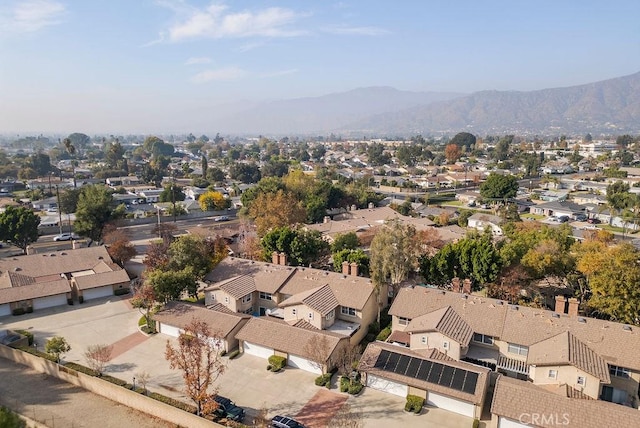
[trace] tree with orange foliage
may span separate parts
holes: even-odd
[[[127,233],[121,229],[117,229],[115,226],[107,225],[103,233],[103,240],[107,247],[108,253],[117,264],[123,267],[125,263],[135,256],[137,252],[134,246],[130,241]]]
[[[445,148],[444,154],[446,158],[449,163],[454,163],[460,158],[462,153],[460,147],[456,144],[448,144]]]
[[[260,193],[253,202],[249,209],[249,216],[254,219],[259,236],[264,236],[269,229],[293,225],[297,223],[302,223],[306,218],[306,211],[298,199],[292,194],[279,190],[275,193]]]
[[[174,348],[168,339],[164,356],[169,363],[171,369],[181,369],[185,385],[185,394],[195,402],[198,415],[202,416],[214,412],[217,406],[214,400],[216,390],[211,391],[213,384],[226,370],[226,366],[220,356],[222,337],[218,334],[212,334],[207,323],[194,318],[185,328],[183,333],[178,337],[178,345]]]

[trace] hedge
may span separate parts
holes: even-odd
[[[149,397],[154,399],[177,408],[196,415],[197,408],[194,406],[166,396],[153,392],[148,394]]]
[[[315,385],[320,386],[325,386],[326,388],[330,388],[331,381],[332,375],[331,373],[327,373],[320,376],[315,379]]]
[[[405,405],[405,411],[413,412],[416,413],[420,413],[425,401],[425,399],[421,397],[409,394],[408,396],[407,394],[407,401]]]
[[[269,365],[273,366],[270,370],[276,372],[281,370],[285,367],[287,359],[285,357],[274,355],[273,355],[268,358]]]
[[[119,288],[114,291],[114,295],[116,296],[120,296],[125,295],[130,293],[130,289],[128,288]]]
[[[340,379],[340,392],[347,392],[352,395],[356,395],[361,392],[364,386],[361,382],[356,380],[352,383],[348,377],[342,376]]]
[[[15,330],[15,332],[27,337],[29,346],[32,346],[34,342],[34,334],[26,330]]]
[[[349,386],[348,390],[349,394],[354,395],[356,395],[361,392],[364,387],[365,386],[361,383],[357,381],[356,381],[351,385]]]
[[[77,371],[93,377],[98,377],[99,373],[85,366],[76,363],[70,362],[69,362],[65,364],[65,367],[70,368]]]
[[[390,336],[391,332],[391,327],[387,327],[380,331],[381,332],[377,335],[376,339],[380,341],[386,341],[389,336]]]
[[[57,363],[57,361],[56,357],[52,355],[45,352],[39,351],[33,348],[29,347],[22,347],[16,348],[22,351],[26,352],[39,357],[44,358],[50,361]]]

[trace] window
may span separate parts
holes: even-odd
[[[479,343],[485,344],[492,345],[494,344],[494,340],[492,336],[484,335],[485,334],[474,333],[473,336],[473,341]]]
[[[444,341],[443,344],[443,348],[445,349],[449,349],[449,343],[448,341]]]
[[[351,316],[356,316],[356,311],[354,308],[348,307],[343,307],[345,306],[341,307],[341,314]]]
[[[630,377],[630,373],[629,369],[622,367],[610,365],[609,368],[610,375],[614,376],[628,379]]]
[[[526,346],[510,343],[508,345],[508,352],[511,353],[519,355],[526,356],[528,355],[528,347]]]
[[[296,308],[292,308],[292,315],[295,316],[297,315],[297,310]]]
[[[228,304],[229,302],[229,297],[225,297],[224,301]]]
[[[549,370],[548,373],[548,377],[552,379],[556,379],[557,377],[557,370]]]
[[[309,312],[308,315],[308,317],[311,321],[314,317],[314,316],[313,312]]]
[[[262,300],[273,300],[272,298],[272,294],[264,292],[260,292],[259,294],[259,298]]]
[[[427,344],[427,336],[422,336],[421,339],[421,343],[423,344]]]
[[[410,319],[402,317],[399,317],[398,321],[399,325],[401,325],[405,326],[409,324],[410,320]]]
[[[252,298],[252,295],[250,294],[247,295],[242,298],[242,303],[247,303],[251,302]]]
[[[329,312],[325,317],[326,320],[330,320],[334,318],[334,312]]]
[[[577,379],[577,385],[584,386],[586,385],[586,378],[582,376],[578,376]]]

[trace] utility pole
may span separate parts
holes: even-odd
[[[175,187],[175,175],[173,175],[172,178],[171,193],[172,197],[173,211],[173,221],[175,224],[176,220],[176,206]]]
[[[60,186],[56,185],[57,204],[57,208],[59,219],[59,233],[62,234],[62,224],[61,211],[60,196],[59,191],[59,187]]]

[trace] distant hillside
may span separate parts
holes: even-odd
[[[551,134],[598,132],[614,133],[625,132],[640,133],[640,72],[633,75],[577,86],[525,92],[483,91],[455,99],[421,106],[378,114],[342,127],[342,131],[364,132],[368,135],[379,134],[401,134],[410,135],[420,133],[471,131],[476,133],[509,132]]]
[[[377,114],[397,111],[441,101],[454,99],[463,95],[454,93],[422,92],[401,91],[390,87],[368,87],[323,96],[276,101],[260,104],[247,110],[232,114],[223,121],[225,132],[256,132],[266,134],[299,134],[322,133],[333,131],[355,122]]]

